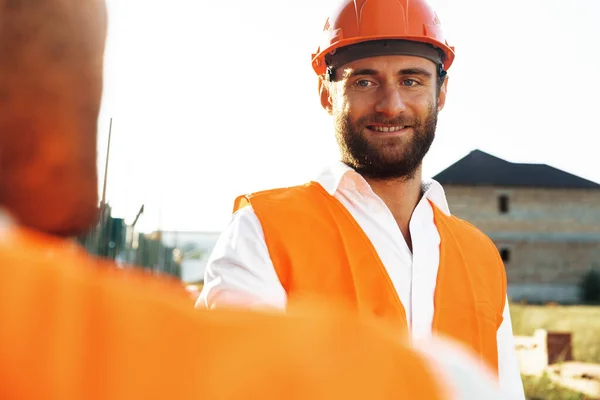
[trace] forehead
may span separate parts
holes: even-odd
[[[383,75],[388,74],[398,75],[399,71],[413,69],[423,69],[429,72],[434,76],[437,70],[435,63],[427,59],[418,56],[398,55],[387,55],[385,56],[380,56],[364,58],[352,61],[340,67],[340,69],[345,76],[350,72],[361,69],[373,70]]]

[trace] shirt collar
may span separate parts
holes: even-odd
[[[6,210],[1,207],[0,208],[0,232],[4,233],[5,232],[6,232],[14,226],[14,220]]]
[[[362,193],[367,195],[376,196],[368,183],[363,177],[350,167],[340,161],[337,161],[322,170],[315,180],[318,183],[332,196],[340,189],[357,190]],[[431,178],[422,180],[423,197],[420,201],[428,200],[432,201],[441,211],[447,215],[451,215],[446,196],[443,188],[440,183]]]

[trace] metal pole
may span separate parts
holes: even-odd
[[[107,149],[105,166],[104,177],[103,187],[102,198],[102,203],[101,203],[103,208],[106,201],[106,196],[107,180],[108,170],[110,151],[111,138],[112,130],[112,118],[111,116],[110,120]]]
[[[107,149],[103,182],[103,187],[101,203],[100,207],[100,235],[98,235],[97,247],[99,248],[103,241],[106,242],[108,232],[104,232],[106,231],[104,221],[105,223],[106,203],[106,195],[107,181],[108,169],[110,153],[110,149],[112,130],[112,118],[111,116],[110,121],[108,137]]]

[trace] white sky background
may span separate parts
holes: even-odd
[[[229,221],[233,200],[238,194],[278,186],[298,184],[312,178],[324,165],[338,158],[330,117],[320,108],[315,77],[309,61],[333,0],[108,0],[110,22],[105,64],[105,90],[99,124],[99,168],[102,181],[110,117],[113,123],[107,194],[113,213],[131,223],[141,204],[145,204],[145,213],[137,225],[143,230],[222,230]],[[456,50],[456,60],[449,72],[450,77],[446,107],[439,116],[437,137],[424,163],[425,176],[434,175],[476,148],[510,161],[545,163],[600,183],[598,115],[600,111],[600,0],[431,0]]]

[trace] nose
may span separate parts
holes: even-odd
[[[400,88],[396,85],[386,85],[381,88],[381,94],[376,104],[376,112],[383,115],[392,116],[396,116],[403,113],[406,109],[406,104],[405,100],[402,95]]]

